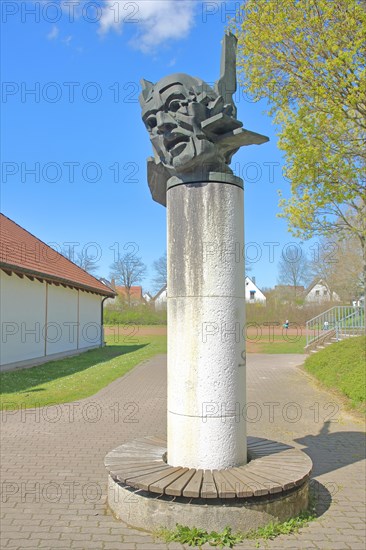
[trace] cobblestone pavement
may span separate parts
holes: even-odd
[[[106,472],[102,461],[106,453],[126,441],[138,436],[166,434],[166,356],[158,356],[139,366],[92,397],[75,403],[43,408],[3,412],[1,419],[2,500],[1,505],[2,549],[36,549],[150,550],[187,548],[179,544],[166,544],[155,540],[147,533],[132,529],[115,519],[106,508]],[[304,360],[302,355],[248,355],[248,405],[246,413],[250,435],[261,436],[293,444],[308,453],[314,464],[312,485],[319,502],[319,518],[296,534],[279,537],[272,541],[248,541],[237,546],[237,550],[254,548],[285,549],[365,549],[365,483],[364,436],[362,424],[341,412],[339,405],[332,395],[317,389],[309,377],[297,366]]]

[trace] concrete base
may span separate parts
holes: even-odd
[[[226,526],[230,526],[235,532],[240,531],[244,532],[264,526],[272,522],[284,521],[297,515],[308,507],[308,479],[304,484],[285,493],[277,494],[265,498],[259,497],[250,501],[210,500],[187,499],[167,496],[160,496],[150,493],[133,489],[114,480],[109,475],[108,484],[108,505],[115,516],[130,526],[150,531],[163,527],[170,529],[175,529],[177,523],[187,526],[191,528],[195,527],[211,531],[222,531]]]

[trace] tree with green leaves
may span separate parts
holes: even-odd
[[[365,47],[366,43],[366,6],[363,0],[247,0],[242,5],[237,16],[230,26],[238,38],[238,59],[239,81],[252,96],[267,99],[270,114],[279,130],[278,146],[284,153],[286,161],[285,175],[291,184],[291,198],[280,198],[281,216],[287,218],[290,230],[294,236],[306,239],[315,235],[331,235],[337,233],[339,237],[356,238],[363,255],[365,283],[366,279],[366,189],[365,185],[366,91]]]
[[[358,301],[362,293],[362,257],[360,248],[358,245],[356,237],[338,240],[336,235],[327,238],[323,237],[317,245],[312,247],[312,257],[310,263],[310,269],[314,278],[323,279],[328,285],[331,297],[335,292],[344,303],[351,304],[354,300]]]

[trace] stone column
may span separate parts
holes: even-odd
[[[210,174],[207,182],[179,184],[167,190],[168,262],[168,463],[173,466],[201,469],[223,469],[247,463],[245,419],[242,414],[245,402],[245,305],[243,183],[238,177],[225,174]]]

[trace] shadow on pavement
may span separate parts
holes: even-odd
[[[309,455],[313,462],[313,474],[315,476],[330,472],[362,460],[365,458],[366,442],[365,433],[356,431],[348,431],[330,432],[330,421],[326,421],[320,431],[317,435],[309,435],[293,440],[304,446],[303,451]]]

